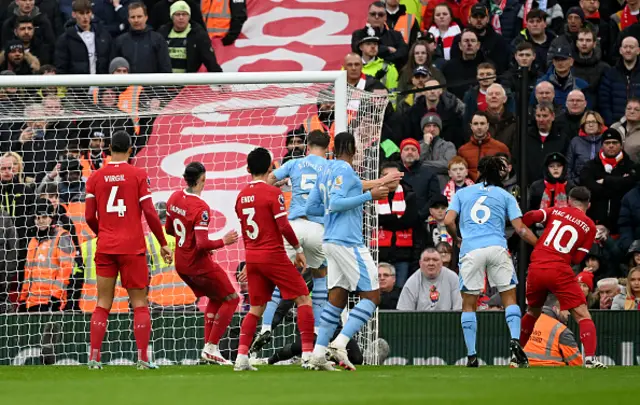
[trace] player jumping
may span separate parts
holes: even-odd
[[[236,201],[235,210],[240,222],[245,246],[247,275],[249,292],[250,308],[242,323],[237,357],[234,369],[238,371],[257,370],[250,365],[248,355],[249,348],[256,330],[257,324],[265,309],[266,303],[270,300],[275,286],[279,288],[283,299],[293,299],[298,306],[297,317],[302,346],[303,366],[307,366],[313,347],[314,334],[313,329],[314,322],[311,298],[305,282],[296,267],[306,269],[306,260],[301,246],[287,218],[284,197],[279,189],[266,183],[272,169],[270,152],[263,148],[256,148],[247,157],[248,170],[252,177],[252,182],[239,193]],[[296,251],[295,265],[291,263],[284,248],[283,236]]]
[[[374,187],[369,191],[363,193],[363,184],[351,165],[356,152],[356,144],[354,136],[346,131],[335,135],[335,153],[336,161],[322,173],[308,199],[306,211],[307,215],[324,215],[325,230],[323,240],[323,247],[328,263],[328,278],[329,298],[322,313],[317,339],[312,358],[309,363],[312,368],[319,370],[333,370],[333,366],[326,359],[327,347],[331,350],[334,357],[342,367],[348,370],[356,370],[347,353],[346,346],[349,341],[373,315],[380,300],[376,266],[367,247],[364,245],[362,232],[363,216],[363,204],[368,201],[382,199],[388,195],[388,188],[381,186]],[[330,340],[340,321],[340,315],[347,304],[349,292],[359,292],[360,300],[350,313],[347,321],[339,335],[329,344]]]
[[[532,245],[538,240],[529,229],[523,224],[521,211],[515,198],[502,188],[502,174],[506,169],[503,159],[491,156],[482,158],[478,164],[479,176],[477,184],[463,188],[454,195],[445,218],[445,224],[450,235],[457,235],[456,217],[460,216],[460,229],[462,238],[460,252],[460,285],[463,301],[463,310],[461,321],[464,337],[468,352],[467,367],[478,367],[476,347],[477,322],[476,318],[477,298],[485,286],[485,277],[487,277],[490,285],[498,289],[505,309],[506,321],[511,334],[510,349],[512,354],[511,367],[528,367],[528,359],[519,342],[521,318],[521,312],[516,302],[516,286],[518,282],[512,260],[507,248],[507,242],[505,236],[505,216],[509,219],[519,236]]]
[[[182,280],[189,286],[197,297],[207,296],[209,301],[205,310],[205,346],[201,353],[202,359],[208,362],[229,366],[233,364],[222,356],[218,347],[218,343],[231,322],[239,302],[239,298],[226,273],[211,257],[210,251],[235,243],[239,237],[235,231],[228,232],[222,239],[210,240],[208,235],[209,231],[210,211],[208,204],[200,197],[206,183],[206,169],[201,162],[191,162],[186,167],[183,176],[188,186],[187,189],[174,192],[167,202],[167,216],[166,229],[168,234],[176,237],[175,267]]]
[[[544,231],[534,249],[528,271],[526,293],[528,308],[522,322],[520,342],[524,346],[528,341],[548,294],[553,293],[560,303],[561,310],[569,310],[580,329],[580,338],[584,348],[585,359],[584,364],[586,368],[607,368],[604,364],[596,360],[597,333],[586,304],[586,299],[570,265],[580,263],[588,253],[595,239],[597,229],[595,223],[585,214],[590,204],[590,191],[584,187],[577,187],[572,189],[569,195],[569,207],[561,208],[549,208],[527,212],[523,218],[523,223],[528,226],[538,223],[546,224]]]
[[[90,332],[90,352],[88,365],[90,369],[101,369],[100,356],[101,347],[107,327],[108,316],[113,302],[116,282],[119,273],[122,286],[127,290],[134,315],[133,330],[138,350],[137,369],[155,369],[159,367],[149,361],[147,351],[151,330],[151,321],[147,297],[147,290],[149,275],[146,258],[146,247],[141,218],[142,212],[152,232],[161,245],[161,254],[166,263],[172,263],[172,253],[168,246],[163,232],[162,225],[151,199],[148,176],[143,169],[134,167],[127,163],[131,153],[131,139],[125,131],[116,131],[111,138],[111,161],[91,175],[87,182],[85,215],[87,223],[97,237],[97,248],[95,257],[97,289],[97,305],[91,317]]]

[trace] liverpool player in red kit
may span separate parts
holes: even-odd
[[[222,356],[218,347],[219,342],[232,320],[235,311],[239,303],[239,298],[224,270],[211,259],[210,251],[235,243],[238,238],[236,231],[230,231],[222,239],[209,240],[209,232],[210,210],[208,204],[200,197],[206,181],[206,169],[200,161],[187,164],[183,176],[188,186],[187,189],[174,192],[167,202],[166,232],[176,238],[175,267],[182,280],[189,286],[197,297],[207,296],[209,301],[205,310],[205,346],[201,353],[202,359],[208,362],[229,366],[233,364]]]
[[[270,152],[263,148],[256,148],[247,156],[248,170],[252,177],[252,182],[241,191],[236,199],[235,210],[241,225],[246,255],[246,269],[248,282],[250,309],[242,323],[237,357],[234,370],[257,370],[249,364],[248,351],[253,339],[258,322],[277,285],[284,300],[294,300],[298,307],[297,317],[302,347],[303,367],[307,367],[314,346],[314,322],[312,303],[306,283],[296,267],[306,269],[306,260],[297,238],[287,218],[284,197],[279,189],[266,183],[272,169]],[[283,244],[283,236],[296,251],[295,267],[288,257]]]
[[[97,305],[91,317],[89,367],[95,369],[103,368],[100,362],[100,350],[106,332],[108,315],[113,302],[116,282],[119,273],[122,286],[127,290],[134,315],[133,330],[138,350],[138,361],[137,365],[139,369],[153,369],[158,367],[148,360],[147,349],[151,332],[151,321],[147,298],[147,291],[149,276],[146,259],[146,247],[141,218],[143,213],[149,226],[161,246],[161,254],[166,263],[171,263],[171,251],[167,245],[160,220],[153,205],[146,171],[127,164],[131,151],[131,139],[125,131],[116,131],[111,138],[111,161],[105,166],[93,173],[87,182],[85,215],[87,223],[97,237],[97,249],[95,257],[97,288]]]
[[[523,218],[523,223],[528,226],[538,223],[545,224],[545,228],[532,253],[526,282],[527,314],[522,318],[520,344],[525,346],[534,328],[535,323],[540,314],[548,293],[554,294],[560,302],[561,310],[569,310],[580,329],[580,338],[584,348],[586,368],[605,368],[604,364],[595,359],[597,340],[596,329],[587,307],[585,297],[570,265],[580,263],[589,251],[595,239],[596,227],[594,223],[586,214],[590,204],[590,191],[584,187],[577,187],[572,189],[569,195],[569,207],[561,208],[549,208],[527,212]]]

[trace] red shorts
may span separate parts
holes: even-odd
[[[206,296],[212,300],[217,301],[221,301],[226,297],[236,292],[231,283],[225,271],[216,263],[211,262],[207,265],[207,269],[197,274],[183,274],[178,271],[179,276],[191,289],[196,297]]]
[[[309,291],[305,282],[302,276],[291,262],[286,259],[286,262],[274,263],[246,263],[250,305],[255,306],[261,306],[269,302],[275,287],[279,288],[282,299],[289,300],[308,295]]]
[[[547,268],[537,268],[530,265],[526,282],[526,297],[528,306],[535,308],[542,308],[549,293],[554,294],[560,303],[561,310],[570,310],[586,303],[586,299],[573,271],[570,267],[564,267],[551,269]]]
[[[119,274],[122,287],[126,289],[143,289],[148,287],[149,283],[149,274],[146,256],[144,253],[138,254],[132,254],[122,255],[98,253],[97,252],[95,257],[96,273],[99,277],[116,278]]]

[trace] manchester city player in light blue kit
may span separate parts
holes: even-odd
[[[528,367],[528,359],[519,342],[521,318],[521,312],[516,303],[516,286],[518,281],[511,257],[507,249],[507,241],[505,235],[505,222],[507,217],[518,234],[529,244],[535,245],[537,239],[529,229],[522,223],[522,213],[515,198],[502,188],[502,174],[507,170],[501,157],[482,157],[478,165],[479,176],[477,184],[463,188],[454,195],[445,218],[445,224],[450,235],[457,235],[456,219],[459,215],[461,236],[459,280],[463,301],[463,310],[461,321],[464,337],[468,352],[467,367],[478,367],[476,344],[477,325],[476,314],[478,296],[484,289],[486,277],[492,287],[496,287],[501,296],[510,333],[511,367]]]

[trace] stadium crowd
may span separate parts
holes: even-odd
[[[360,145],[362,153],[378,148],[382,176],[396,170],[405,173],[386,199],[376,203],[380,226],[372,236],[379,246],[379,274],[383,309],[416,310],[460,310],[461,304],[457,281],[457,249],[443,222],[452,195],[477,179],[479,158],[495,154],[505,160],[504,188],[520,200],[518,158],[521,152],[527,154],[528,201],[519,201],[529,209],[566,206],[568,193],[576,185],[586,186],[593,195],[588,214],[598,226],[597,243],[575,271],[592,309],[638,309],[640,304],[640,132],[639,1],[556,0],[539,1],[497,0],[431,1],[422,6],[413,1],[386,0],[368,4],[366,21],[352,34],[351,51],[343,59],[348,81],[356,89],[390,95],[381,132]],[[82,220],[86,178],[109,160],[109,134],[124,128],[134,137],[134,154],[144,148],[152,131],[153,119],[139,115],[140,108],[159,111],[177,90],[159,96],[154,89],[131,86],[124,88],[90,88],[0,89],[0,223],[0,311],[80,310],[91,235]],[[224,46],[233,45],[247,16],[244,0],[160,1],[18,0],[0,5],[1,32],[0,75],[170,73],[221,72],[210,38],[220,37]],[[333,101],[320,97],[317,112],[286,134],[286,152],[281,163],[305,155],[305,134],[318,129],[334,134]],[[521,72],[527,72],[529,111],[517,111]],[[482,309],[502,307],[489,290],[480,298]],[[518,135],[517,116],[528,116],[527,136],[523,144]],[[83,104],[111,118],[82,120]],[[360,135],[369,123],[357,119]],[[151,257],[151,266],[161,265]]]

